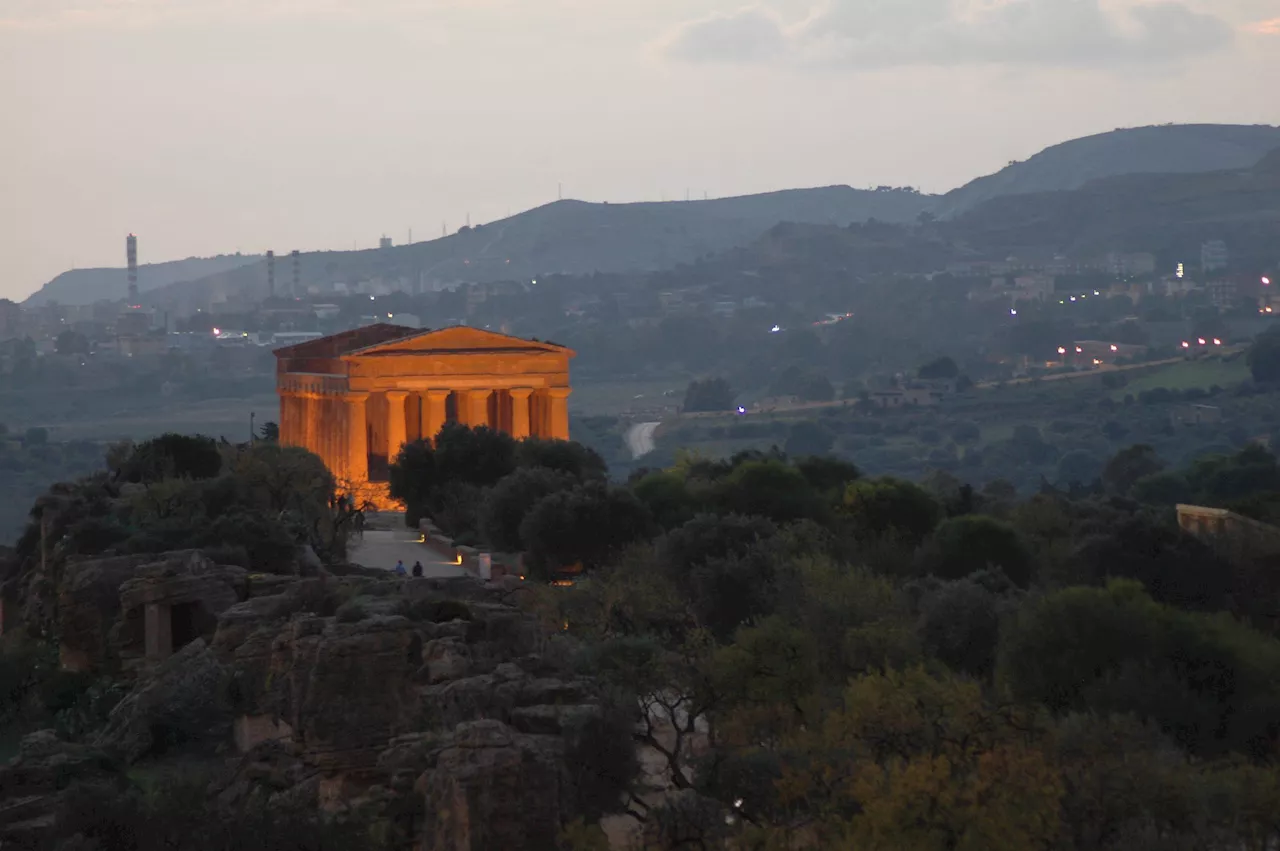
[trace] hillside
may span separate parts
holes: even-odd
[[[458,281],[491,281],[529,278],[554,273],[585,274],[663,269],[748,243],[780,221],[844,225],[873,218],[893,222],[912,222],[932,204],[933,198],[904,191],[877,192],[835,186],[702,201],[620,204],[560,201],[432,241],[380,250],[311,253],[300,258],[303,284],[349,283],[378,279],[404,279],[430,286]],[[165,288],[148,300],[167,306],[200,306],[214,300],[250,292],[260,295],[266,279],[260,263]]]
[[[1280,128],[1263,125],[1171,125],[1124,129],[1069,141],[1044,150],[1025,161],[1014,163],[996,173],[975,180],[941,197],[937,213],[944,216],[957,215],[995,197],[1053,191],[1078,189],[1093,180],[1125,174],[1158,173],[1190,173],[1249,168],[1271,149],[1280,148]]]
[[[45,284],[24,302],[29,307],[40,306],[54,300],[65,305],[85,305],[101,300],[123,299],[128,293],[127,269],[121,268],[95,268],[91,269],[76,269],[64,272]],[[191,280],[221,273],[259,261],[260,256],[235,254],[204,258],[192,258],[176,261],[142,265],[138,271],[139,292],[146,293],[182,281]]]
[[[1280,230],[1280,147],[1248,168],[1195,174],[1131,174],[1092,181],[1075,190],[1004,196],[985,202],[942,227],[947,236],[988,257],[1023,251],[1050,251],[1085,257],[1112,250],[1149,251],[1169,262],[1197,259],[1200,242],[1210,239],[1226,239],[1233,256],[1265,264],[1275,261],[1275,237]]]

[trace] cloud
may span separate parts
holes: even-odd
[[[663,45],[666,55],[683,60],[744,62],[781,58],[794,63],[873,68],[909,65],[1012,64],[1017,65],[1091,66],[1178,59],[1219,49],[1231,43],[1234,29],[1221,18],[1196,12],[1179,2],[1164,0],[1115,9],[1096,0],[830,0],[797,23],[787,24],[767,8],[756,6],[687,23],[670,36]]]
[[[759,7],[748,7],[729,14],[717,14],[686,26],[665,47],[666,52],[673,57],[695,61],[755,61],[776,58],[787,50],[788,42],[781,22],[771,13]]]
[[[1251,32],[1264,35],[1280,35],[1280,18],[1275,18],[1270,20],[1265,20],[1254,22],[1246,27]]]

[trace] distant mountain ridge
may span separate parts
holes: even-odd
[[[912,223],[925,213],[952,220],[997,200],[1069,192],[1102,180],[1128,175],[1206,173],[1249,169],[1280,144],[1280,128],[1263,125],[1171,125],[1118,130],[1062,143],[939,197],[902,190],[870,191],[840,185],[700,201],[615,204],[559,201],[432,241],[385,249],[307,253],[300,260],[302,283],[321,286],[376,280],[420,282],[427,285],[524,279],[551,273],[579,274],[657,271],[750,243],[779,222],[843,226],[872,219],[890,223]],[[266,294],[265,262],[259,257],[225,257],[143,267],[139,283],[148,303],[178,310],[205,307],[224,299],[260,298]],[[53,297],[72,304],[125,295],[124,270],[83,270],[60,275],[27,302],[36,304]],[[1029,203],[1045,216],[1044,198]]]
[[[576,274],[659,270],[748,243],[781,220],[842,226],[870,219],[902,223],[914,221],[934,204],[934,198],[905,190],[874,191],[832,186],[699,201],[612,204],[562,200],[428,242],[383,249],[310,253],[300,257],[303,284],[322,285],[380,279],[430,283],[477,282],[517,280],[555,273]],[[260,263],[168,287],[148,299],[153,304],[177,308],[202,306],[222,298],[260,297],[265,294],[264,264]]]
[[[1252,168],[1264,155],[1280,146],[1280,128],[1267,125],[1165,125],[1122,129],[1069,141],[1045,149],[1025,161],[1013,163],[998,172],[977,179],[940,197],[936,212],[944,217],[959,214],[991,199],[1004,196],[1077,189],[1094,180],[1126,174],[1159,173],[1190,173]]]
[[[125,268],[93,268],[70,270],[59,275],[44,285],[23,303],[29,307],[41,306],[54,301],[66,305],[88,305],[100,300],[124,299],[128,293],[128,274]],[[178,282],[202,278],[258,262],[261,256],[235,254],[140,265],[138,271],[138,287],[142,295]]]
[[[1131,173],[1092,180],[1077,189],[998,196],[940,225],[944,234],[987,258],[1023,253],[1060,253],[1075,257],[1094,257],[1110,251],[1148,251],[1162,259],[1170,270],[1176,262],[1197,263],[1201,241],[1224,239],[1234,258],[1264,266],[1277,258],[1277,236],[1280,232],[1280,142],[1275,149],[1257,158],[1249,167],[1194,173]]]

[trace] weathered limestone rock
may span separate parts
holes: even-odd
[[[140,612],[143,626],[142,645],[147,660],[160,661],[198,636],[212,639],[219,615],[248,595],[247,574],[242,568],[217,565],[197,552],[180,561],[170,560],[142,568],[137,575],[120,585],[120,606],[125,616],[118,637],[121,656],[136,655],[138,648],[137,624]]]
[[[461,679],[467,676],[471,667],[470,650],[465,643],[455,638],[445,638],[429,641],[424,648],[423,661],[427,670],[427,679],[430,684],[437,684],[445,681]]]
[[[131,693],[112,710],[107,726],[98,736],[95,743],[98,747],[117,750],[127,762],[132,763],[147,755],[190,740],[225,741],[230,730],[231,714],[224,697],[225,670],[203,639],[197,639],[164,662],[147,678],[139,682]]]
[[[558,739],[519,733],[498,721],[486,720],[460,725],[447,743],[433,755],[431,767],[418,778],[417,789],[425,798],[421,846],[436,851],[505,851],[517,848],[527,851],[553,851],[556,847],[562,807],[568,804],[570,792],[561,745]]]
[[[62,581],[58,593],[58,610],[61,623],[62,638],[60,652],[63,667],[69,670],[88,670],[104,663],[111,648],[107,636],[121,615],[120,586],[139,573],[144,565],[156,563],[155,555],[132,555],[119,557],[73,561],[64,566]]]
[[[129,663],[145,656],[157,660],[168,656],[176,642],[180,646],[197,636],[212,637],[218,613],[237,602],[244,589],[244,570],[216,565],[195,549],[159,554],[146,554],[70,561],[64,568],[57,596],[62,638],[60,653],[64,669],[90,670],[111,662]]]
[[[61,742],[53,730],[43,730],[24,737],[21,742],[18,755],[5,766],[0,766],[0,848],[42,848],[46,843],[66,789],[74,782],[122,782],[123,778],[101,752],[85,746]]]
[[[403,617],[375,617],[355,623],[340,623],[333,619],[303,618],[289,622],[273,643],[268,675],[270,687],[264,704],[273,714],[285,720],[316,765],[331,771],[357,771],[372,767],[379,753],[393,736],[420,728],[419,709],[413,687],[415,675],[422,663],[422,639],[415,625]]]

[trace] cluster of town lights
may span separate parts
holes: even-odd
[[[1200,346],[1208,346],[1210,341],[1205,338],[1197,338],[1196,343]],[[1211,342],[1214,346],[1219,346],[1223,345],[1221,338],[1213,338]],[[1181,347],[1185,349],[1191,348],[1192,343],[1188,341],[1181,341]]]
[[[1073,303],[1084,299],[1088,298],[1088,293],[1083,293],[1078,296],[1070,296],[1069,301]],[[1095,296],[1100,296],[1100,290],[1094,290],[1092,294]],[[1060,299],[1058,304],[1066,304],[1067,300]]]

